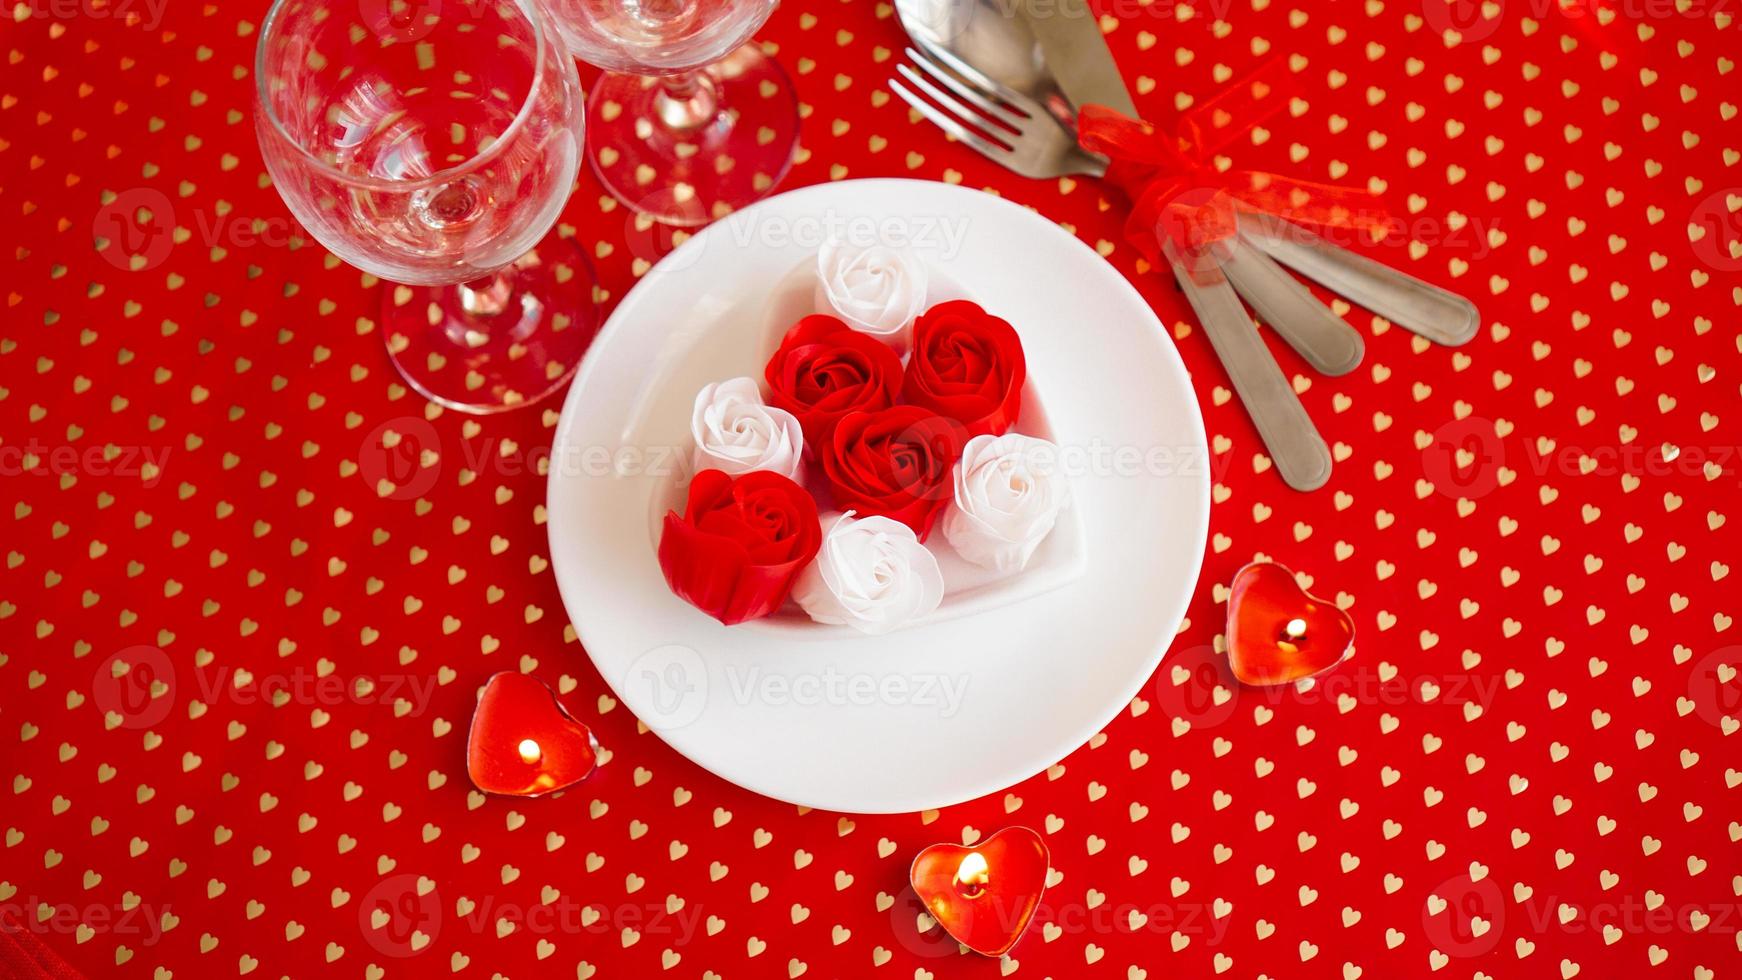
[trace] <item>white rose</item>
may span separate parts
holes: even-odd
[[[853,329],[875,336],[899,348],[905,347],[904,334],[915,317],[924,311],[927,292],[927,267],[913,250],[879,245],[861,248],[831,239],[818,251],[818,306],[828,305]]]
[[[823,516],[824,537],[815,560],[800,573],[791,595],[816,622],[848,625],[866,634],[883,634],[936,610],[944,594],[944,582],[937,560],[906,524],[876,515],[856,520],[851,513]]]
[[[941,525],[946,538],[965,560],[1003,572],[1023,569],[1040,542],[1051,532],[1060,513],[1069,505],[1069,487],[1059,468],[1058,448],[1050,442],[1013,433],[1000,436],[982,435],[968,441],[954,474],[954,497]]]
[[[742,377],[705,386],[695,398],[691,427],[696,446],[694,454],[694,470],[717,469],[733,476],[757,470],[773,471],[799,481],[803,438],[798,419],[784,410],[764,405],[754,379]]]

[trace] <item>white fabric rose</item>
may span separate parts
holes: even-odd
[[[945,537],[965,560],[1000,571],[1022,570],[1069,503],[1069,487],[1060,469],[1058,447],[1047,441],[1009,432],[1002,436],[980,435],[968,442],[954,473],[954,499],[941,524]]]
[[[921,544],[910,526],[880,515],[856,519],[849,513],[823,516],[824,537],[816,559],[800,573],[791,595],[814,620],[827,624],[843,624],[871,635],[886,633],[936,610],[944,594],[944,580],[935,556]]]
[[[734,476],[757,470],[769,470],[799,481],[803,438],[798,419],[786,411],[764,405],[756,382],[747,376],[705,386],[695,398],[691,427],[696,446],[694,454],[694,470],[717,469]]]
[[[830,308],[853,329],[878,337],[900,350],[905,349],[907,328],[925,308],[927,292],[927,266],[912,249],[875,245],[862,248],[831,239],[818,252],[817,306]]]

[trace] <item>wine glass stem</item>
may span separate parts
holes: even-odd
[[[513,285],[508,276],[499,273],[459,285],[458,290],[461,306],[467,313],[480,317],[498,315],[506,309],[513,294]]]
[[[656,98],[655,107],[659,120],[669,129],[683,131],[699,128],[711,122],[718,113],[718,97],[712,79],[700,69],[662,77],[661,90]]]

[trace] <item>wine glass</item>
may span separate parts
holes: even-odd
[[[583,142],[584,105],[576,67],[535,0],[276,0],[263,24],[257,54],[256,130],[266,167],[290,211],[323,246],[354,266],[387,281],[380,323],[393,363],[409,384],[429,399],[456,410],[482,414],[518,407],[546,396],[571,378],[599,322],[592,266],[573,240],[547,235],[575,184]]]
[[[588,158],[602,182],[621,202],[664,223],[685,226],[702,225],[764,196],[782,179],[792,163],[798,132],[798,102],[790,80],[778,64],[747,41],[772,13],[777,0],[541,0],[575,57],[607,70],[593,86],[587,106]]]

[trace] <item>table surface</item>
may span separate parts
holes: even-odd
[[[1480,337],[1458,351],[1429,346],[1357,309],[1346,314],[1369,338],[1366,364],[1345,379],[1318,378],[1279,352],[1339,462],[1330,487],[1304,496],[1282,486],[1180,297],[1121,240],[1122,205],[1094,181],[1016,179],[917,121],[885,89],[904,42],[887,2],[789,0],[760,35],[795,76],[805,107],[803,151],[787,185],[882,174],[962,182],[1034,207],[1101,251],[1151,299],[1193,372],[1216,454],[1212,543],[1189,621],[1152,685],[1088,744],[1009,792],[938,812],[872,818],[803,811],[731,787],[676,755],[613,701],[566,624],[548,565],[538,452],[551,438],[555,405],[483,420],[437,411],[399,384],[372,322],[380,286],[303,241],[264,177],[249,116],[259,3],[40,2],[15,5],[0,73],[0,210],[11,246],[0,348],[0,490],[11,518],[0,536],[0,899],[82,972],[98,976],[1103,977],[1734,977],[1742,973],[1742,777],[1737,715],[1739,314],[1738,38],[1721,4],[1592,6],[1357,3],[1101,4],[1103,28],[1143,107],[1155,115],[1205,98],[1265,57],[1290,59],[1296,101],[1233,153],[1240,165],[1382,186],[1409,233],[1373,255],[1474,297],[1485,315]],[[1353,612],[1357,656],[1313,689],[1213,694],[1223,581],[1258,554],[1287,563]],[[1047,834],[1055,872],[1035,926],[1000,964],[921,931],[905,873],[918,849],[1022,823]],[[609,752],[593,779],[555,801],[489,800],[468,791],[462,747],[475,689],[493,671],[519,668],[551,679]],[[657,258],[655,241],[586,174],[562,220],[594,255],[611,301]],[[420,496],[378,494],[368,454],[383,425],[412,418],[438,432],[437,476]],[[144,199],[162,201],[135,265],[109,238]],[[163,680],[157,700],[117,705],[116,657]]]

